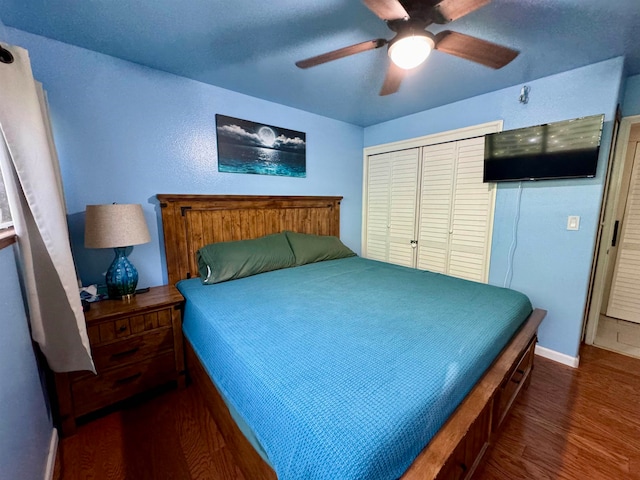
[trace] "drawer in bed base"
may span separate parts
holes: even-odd
[[[498,389],[491,400],[484,407],[465,435],[456,447],[436,477],[437,480],[469,480],[482,458],[491,440],[492,436],[500,427],[522,387],[527,385],[533,366],[534,353],[537,337],[534,336],[521,354],[518,360]]]
[[[461,480],[470,478],[481,460],[489,444],[491,433],[492,411],[492,403],[489,402],[476,419],[465,436],[455,449],[436,478],[438,480]]]
[[[498,430],[510,410],[512,405],[521,389],[527,386],[530,379],[535,352],[535,347],[538,337],[534,337],[528,345],[517,364],[510,372],[506,379],[501,385],[496,394],[494,401],[494,431]]]

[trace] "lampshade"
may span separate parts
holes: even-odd
[[[388,54],[392,61],[399,67],[408,70],[416,67],[425,61],[436,44],[431,37],[425,32],[420,33],[412,34],[398,38],[390,43],[388,50]]]
[[[114,248],[115,258],[106,273],[105,278],[109,298],[120,298],[129,301],[135,293],[138,280],[138,273],[136,269],[127,257],[125,247],[150,242],[150,236],[141,205],[137,204],[108,204],[106,205],[88,205],[86,209],[85,230],[85,246],[89,248]]]
[[[150,236],[141,205],[137,204],[106,204],[104,205],[87,205],[86,209],[85,230],[85,248],[107,248],[126,247],[150,242]]]

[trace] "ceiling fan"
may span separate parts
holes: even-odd
[[[432,24],[445,24],[462,17],[488,4],[492,0],[363,0],[364,4],[380,18],[385,21],[387,25],[396,35],[390,40],[380,38],[356,44],[296,62],[297,67],[304,69],[322,64],[348,56],[388,45],[388,54],[391,60],[380,94],[382,96],[394,93],[398,90],[406,72],[424,62],[433,49],[472,61],[498,70],[512,61],[520,53],[515,50],[471,36],[447,30],[434,35],[425,29]]]

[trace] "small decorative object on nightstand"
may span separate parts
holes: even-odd
[[[137,204],[113,204],[105,205],[87,205],[85,231],[85,247],[90,248],[114,248],[115,258],[106,274],[106,284],[109,298],[120,298],[130,301],[135,292],[138,281],[138,272],[128,259],[126,253],[126,247],[150,242],[150,236],[141,205]]]
[[[97,376],[89,372],[60,373],[55,375],[58,404],[58,413],[63,435],[75,433],[76,419],[134,395],[173,381],[181,388],[185,386],[184,357],[181,318],[181,309],[184,299],[174,286],[151,287],[145,295],[137,295],[129,302],[105,300],[93,303],[90,310],[84,314]]]

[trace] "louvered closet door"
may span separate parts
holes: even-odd
[[[630,321],[640,323],[640,148],[636,148],[627,202],[623,219],[623,224],[608,306],[606,315],[612,317]]]
[[[423,148],[423,157],[418,248],[418,268],[429,270],[475,281],[487,282],[495,195],[491,184],[483,184],[484,137],[430,146]]]
[[[419,165],[419,149],[409,149],[401,151],[370,156],[368,160],[367,209],[367,233],[366,256],[370,258],[406,266],[415,266],[415,254],[410,242],[415,238],[416,211]]]
[[[448,273],[449,243],[453,189],[455,170],[456,148],[456,142],[450,142],[431,146],[423,147],[419,228],[418,241],[418,253],[417,268],[442,273]]]
[[[390,195],[391,189],[390,181],[391,171],[391,153],[368,156],[367,179],[367,199],[366,208],[367,215],[366,238],[366,257],[374,260],[387,261],[388,257],[388,236]]]
[[[451,236],[449,254],[449,274],[458,277],[483,282],[488,282],[488,273],[494,205],[494,191],[493,184],[483,183],[484,147],[484,138],[475,138],[457,142],[457,164],[453,198]]]
[[[416,221],[419,165],[419,149],[415,148],[391,153],[391,181],[390,204],[389,250],[388,262],[413,267],[415,266],[415,250],[410,243],[416,238]]]

